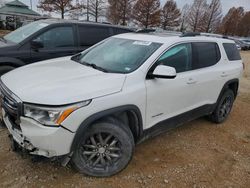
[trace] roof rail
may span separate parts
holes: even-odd
[[[155,32],[157,30],[153,29],[139,29],[134,32],[136,33],[146,33]]]
[[[188,37],[201,36],[201,33],[197,32],[185,32],[187,33],[183,33],[180,37]]]

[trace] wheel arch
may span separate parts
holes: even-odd
[[[135,142],[139,141],[139,140],[142,135],[143,129],[143,125],[142,118],[140,110],[137,106],[133,105],[124,105],[126,106],[121,106],[106,110],[96,113],[92,115],[83,121],[77,130],[75,136],[71,145],[71,152],[73,152],[76,148],[78,143],[81,138],[81,136],[86,130],[90,126],[94,123],[103,120],[107,119],[108,117],[112,117],[116,118],[124,123],[131,131],[134,137]]]
[[[19,59],[10,57],[1,57],[0,60],[0,67],[3,66],[7,66],[5,65],[10,66],[12,66],[16,68],[17,67],[19,67],[25,65],[25,63]]]
[[[224,92],[228,89],[230,89],[234,92],[235,98],[237,97],[239,86],[239,79],[234,79],[227,81],[224,85],[217,100],[217,104],[219,100],[222,96]]]

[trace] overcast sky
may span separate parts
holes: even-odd
[[[229,9],[234,6],[237,7],[242,6],[246,9],[244,10],[250,11],[250,0],[221,0],[223,9],[223,13],[226,14]],[[194,1],[192,0],[176,0],[178,7],[181,8],[187,3],[190,4]],[[30,2],[32,1],[33,6],[33,10],[37,11],[37,8],[36,8],[38,0],[23,0],[19,0],[28,5],[30,5]],[[160,0],[163,2],[161,3],[165,3],[168,0]],[[12,0],[8,0],[6,1],[10,1]],[[212,0],[208,0],[208,2],[210,1]]]

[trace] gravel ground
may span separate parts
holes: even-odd
[[[249,187],[250,183],[250,100],[250,52],[243,52],[242,55],[246,65],[246,70],[241,82],[240,94],[236,102],[231,115],[225,123],[219,126],[209,122],[204,118],[199,119],[186,124],[180,128],[146,141],[136,147],[134,156],[131,162],[126,169],[119,174],[110,178],[91,178],[77,173],[69,167],[61,167],[58,163],[44,160],[39,162],[32,160],[30,156],[22,155],[10,151],[10,147],[6,129],[0,129],[0,187],[94,187],[98,188],[113,187],[191,187],[195,188],[202,187]]]

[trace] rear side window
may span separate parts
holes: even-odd
[[[227,55],[228,59],[231,61],[241,60],[241,57],[239,51],[236,46],[235,44],[231,43],[224,43],[223,45]]]
[[[80,46],[91,46],[109,37],[110,35],[109,28],[107,27],[89,26],[79,26],[80,44]]]
[[[218,63],[221,58],[221,56],[219,48],[217,44],[218,43],[208,42],[198,42],[196,43],[192,43],[193,57],[192,66],[192,70],[203,68],[215,65],[217,63]]]
[[[118,28],[113,28],[113,31],[114,35],[125,33],[132,32],[130,30]]]

